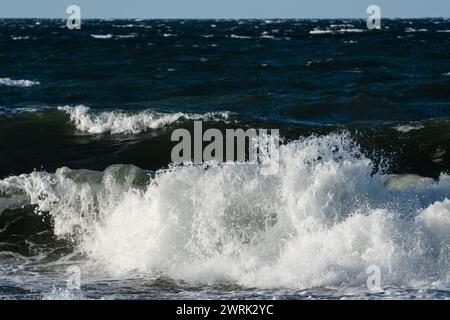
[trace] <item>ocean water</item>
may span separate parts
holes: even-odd
[[[2,19],[0,29],[0,299],[408,299],[449,299],[450,295],[450,23],[449,19],[382,20],[382,30],[367,30],[365,20],[83,20],[81,30],[68,30],[63,20]],[[283,138],[277,174],[262,176],[258,166],[246,163],[171,165],[171,133],[178,128],[192,129],[195,120],[202,120],[205,128],[278,128]],[[376,291],[366,285],[374,266],[380,271],[380,286]]]

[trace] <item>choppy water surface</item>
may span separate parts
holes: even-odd
[[[368,31],[364,20],[83,20],[82,30],[67,30],[63,20],[0,20],[0,252],[0,297],[7,299],[164,299],[168,298],[363,299],[446,299],[450,297],[450,155],[450,54],[449,47],[450,21],[443,19],[383,20],[381,31]],[[278,173],[264,177],[256,165],[242,164],[176,166],[167,171],[173,145],[169,138],[175,128],[192,128],[195,120],[202,120],[207,128],[278,128],[284,139]],[[383,289],[374,293],[366,288],[368,266],[379,266]],[[66,289],[73,265],[81,270],[81,290]]]

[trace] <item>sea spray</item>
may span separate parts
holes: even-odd
[[[6,178],[0,182],[3,198],[11,192],[21,199],[16,203],[22,206],[26,198],[40,212],[49,213],[54,223],[54,232],[57,236],[73,238],[78,248],[93,262],[117,275],[143,274],[158,275],[195,284],[234,283],[245,287],[302,289],[316,287],[360,287],[366,285],[368,266],[375,265],[380,268],[383,285],[412,285],[419,282],[445,281],[449,275],[449,238],[445,228],[450,216],[450,177],[442,174],[439,181],[410,179],[402,184],[393,182],[398,177],[375,173],[373,163],[363,155],[348,133],[336,133],[324,136],[310,136],[280,146],[280,165],[277,174],[264,177],[255,165],[243,163],[229,164],[175,165],[152,174],[132,166],[112,166],[102,173],[84,170],[58,169],[55,174],[40,172]]]

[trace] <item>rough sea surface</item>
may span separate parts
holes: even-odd
[[[81,30],[68,30],[63,20],[0,19],[0,298],[5,299],[386,299],[450,299],[450,35],[450,19],[382,20],[382,30],[367,30],[365,20],[82,20]],[[278,173],[263,176],[258,165],[246,163],[171,165],[172,131],[178,128],[192,129],[197,120],[202,120],[204,128],[256,128],[279,129],[283,138]],[[381,287],[376,290],[366,285],[372,268],[380,270]],[[79,270],[81,288],[73,287]]]

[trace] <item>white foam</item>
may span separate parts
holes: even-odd
[[[337,34],[354,33],[358,33],[365,32],[365,30],[361,29],[344,29],[332,30],[328,29],[324,30],[316,29],[311,31],[308,33],[313,35],[328,34]]]
[[[85,106],[81,105],[73,107],[67,106],[58,108],[59,110],[64,111],[69,115],[71,120],[78,130],[93,134],[109,133],[112,134],[124,134],[129,133],[136,134],[151,129],[157,129],[176,122],[182,119],[203,120],[227,120],[230,114],[226,112],[212,112],[201,114],[191,114],[179,112],[175,113],[165,113],[149,110],[133,113],[129,113],[121,111],[99,112],[95,112]]]
[[[91,34],[91,37],[97,39],[109,39],[113,37],[113,35],[111,34],[101,35]]]
[[[406,124],[402,125],[398,125],[392,128],[399,132],[403,133],[407,133],[411,131],[423,129],[424,127],[423,125],[419,124],[414,124],[416,125],[410,124]]]
[[[2,180],[3,193],[8,194],[10,188],[24,195],[42,211],[48,211],[54,221],[54,231],[57,236],[75,237],[79,247],[92,261],[118,275],[146,274],[180,279],[195,284],[230,282],[247,287],[260,288],[365,287],[367,279],[366,268],[373,264],[380,266],[383,286],[406,286],[421,283],[427,284],[448,278],[450,270],[449,238],[450,222],[450,177],[442,174],[439,182],[429,180],[418,183],[411,177],[400,188],[386,183],[386,176],[374,174],[372,162],[364,157],[347,134],[332,134],[324,137],[311,137],[294,141],[280,148],[280,171],[274,176],[262,176],[258,166],[250,164],[196,165],[177,166],[157,172],[149,184],[134,185],[140,170],[127,166],[114,166],[102,173],[60,169],[54,174],[38,172]]]
[[[31,38],[28,36],[11,36],[11,39],[16,41],[17,40],[26,40]]]
[[[421,32],[426,32],[429,30],[427,29],[420,29],[410,28],[406,28],[405,31],[406,33]]]
[[[246,36],[231,34],[229,37],[233,39],[250,39],[253,37],[249,36]]]
[[[132,33],[134,34],[120,35],[115,36],[120,39],[133,38],[137,37],[137,34],[136,34]]]
[[[263,34],[265,35],[261,35],[260,38],[265,39],[277,40],[281,40],[281,39],[276,37],[272,35],[271,35]]]
[[[142,25],[137,25],[131,24],[121,25],[113,24],[113,27],[122,28],[127,28],[142,27]]]
[[[416,219],[423,227],[426,231],[434,237],[438,244],[444,244],[444,248],[450,241],[450,200],[446,198],[444,201],[440,202],[439,201],[433,204],[424,210]],[[437,249],[441,249],[440,245]],[[450,248],[448,247],[445,249],[449,250]]]
[[[43,294],[42,300],[55,300],[59,301],[68,300],[82,300],[86,299],[81,293],[81,291],[74,290],[70,290],[66,288],[59,288],[53,287],[51,292]]]
[[[15,80],[8,78],[0,78],[0,86],[4,86],[19,87],[29,87],[37,85],[40,85],[40,82],[36,81],[26,80]]]
[[[316,30],[311,30],[309,33],[314,35],[319,34],[333,34],[333,30],[322,30],[314,29]]]
[[[351,24],[331,24],[330,27],[333,28],[340,28],[338,27],[343,28],[341,27],[345,28],[349,28],[348,27],[352,28],[355,26]]]

